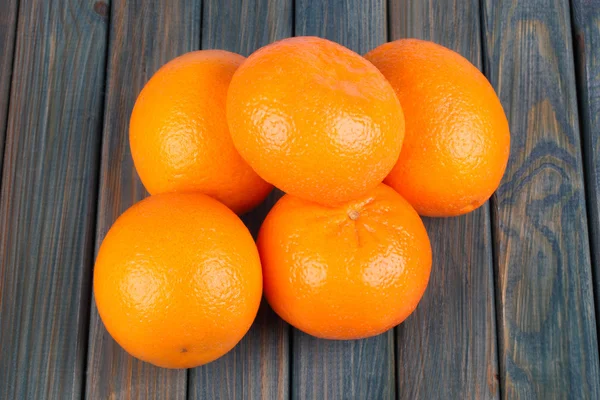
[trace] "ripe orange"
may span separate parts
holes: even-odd
[[[241,220],[225,206],[208,196],[198,193],[168,193],[150,197],[134,205],[119,217],[106,236],[100,248],[94,271],[94,291],[98,311],[109,333],[131,355],[158,366],[169,368],[190,368],[209,362],[223,355],[235,346],[248,330],[257,313],[262,293],[262,277],[259,256],[253,239]]]
[[[246,212],[263,201],[272,188],[255,173],[243,160],[234,148],[228,129],[225,115],[226,95],[232,75],[245,58],[240,55],[221,50],[205,50],[187,53],[165,64],[146,84],[135,103],[130,122],[130,145],[135,167],[146,189],[152,194],[168,192],[193,191],[201,192],[217,199],[238,213]]]
[[[259,234],[258,243],[263,269],[265,295],[273,309],[286,321],[302,331],[321,338],[336,339],[358,339],[380,334],[405,320],[415,309],[425,290],[429,279],[432,259],[430,244],[427,233],[419,216],[406,200],[386,185],[381,184],[365,196],[334,208],[323,206],[288,195],[284,196],[274,207],[265,220]]]
[[[492,87],[482,73],[466,59],[451,50],[431,42],[413,39],[405,39],[381,45],[364,56],[384,74],[394,88],[404,110],[406,122],[406,135],[400,156],[396,165],[385,181],[405,197],[421,215],[434,216],[453,216],[467,213],[482,205],[496,190],[504,173],[508,161],[510,142],[509,126],[501,104]]]
[[[389,172],[398,158],[404,134],[404,123],[402,110],[392,88],[379,71],[361,56],[342,46],[327,40],[314,37],[295,37],[276,42],[260,49],[250,56],[235,73],[230,84],[227,102],[227,119],[234,144],[242,156],[261,177],[287,193],[324,204],[334,204],[350,200],[364,194],[379,184]]]

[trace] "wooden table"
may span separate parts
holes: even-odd
[[[338,0],[330,1],[290,0],[139,0],[83,1],[0,0],[0,381],[0,399],[288,399],[401,399],[540,398],[600,399],[600,373],[597,335],[600,283],[600,0],[434,0]],[[119,213],[147,195],[134,171],[128,147],[128,120],[137,94],[152,74],[166,61],[189,50],[217,48],[248,54],[269,42],[293,35],[319,35],[363,53],[385,41],[405,37],[428,38],[460,52],[483,70],[502,100],[513,133],[509,167],[498,191],[487,205],[461,218],[425,220],[435,250],[431,283],[417,311],[400,327],[368,340],[342,342],[318,340],[287,326],[264,304],[251,331],[233,351],[214,363],[188,371],[159,369],[130,357],[110,338],[99,319],[90,289],[96,248]],[[277,195],[244,219],[255,233]]]

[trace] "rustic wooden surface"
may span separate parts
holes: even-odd
[[[485,69],[505,108],[512,132],[511,154],[506,174],[493,202],[494,216],[494,246],[496,250],[496,286],[498,302],[500,347],[499,354],[503,395],[508,398],[600,398],[597,334],[594,309],[580,139],[578,124],[577,105],[569,3],[562,1],[539,1],[517,2],[486,0],[483,7]]]
[[[18,19],[5,150],[0,207],[0,399],[76,399],[80,397],[84,378],[89,318],[90,290],[97,191],[98,152],[102,129],[102,93],[104,84],[107,22],[105,18],[94,11],[89,2],[66,1],[62,7],[53,7],[47,2],[21,0]]]
[[[431,241],[434,261],[428,289],[414,314],[406,322],[397,328],[397,362],[399,398],[416,399],[438,398],[442,392],[449,399],[484,399],[497,398],[499,394],[497,375],[497,340],[496,336],[490,218],[488,204],[474,212],[457,218],[426,218],[425,222]],[[457,51],[481,69],[481,49],[479,0],[456,2],[440,2],[435,8],[428,2],[397,0],[391,2],[390,17],[391,40],[407,37],[414,37],[431,40]]]
[[[0,399],[193,399],[293,399],[600,398],[596,311],[600,306],[600,219],[600,2],[587,0],[558,1],[432,0],[271,0],[79,1],[3,0],[0,13],[0,189]],[[428,38],[458,51],[484,71],[499,94],[509,118],[512,133],[511,156],[505,179],[489,205],[461,218],[425,220],[435,253],[430,286],[416,313],[397,329],[367,340],[346,342],[317,340],[286,325],[264,302],[252,330],[232,352],[214,363],[188,371],[159,369],[130,357],[110,338],[98,317],[90,290],[94,254],[111,224],[126,208],[147,195],[133,168],[128,145],[129,116],[136,97],[147,80],[163,64],[181,53],[201,48],[221,48],[247,55],[264,44],[290,35],[315,35],[329,38],[363,53],[387,40],[403,37]],[[281,193],[275,191],[263,205],[243,218],[253,233]]]
[[[264,300],[256,320],[248,333],[234,349],[223,357],[210,364],[190,370],[188,399],[258,399],[281,400],[289,398],[289,327],[270,308]],[[292,36],[293,9],[291,0],[279,1],[255,0],[242,3],[237,1],[203,0],[201,49],[223,49],[239,53],[246,56],[261,47],[276,40]],[[256,238],[262,220],[281,195],[280,191],[274,191],[261,206],[244,216],[242,218]]]
[[[128,142],[129,117],[137,96],[146,82],[158,68],[171,59],[183,53],[199,48],[201,11],[199,2],[184,0],[164,2],[160,0],[116,0],[110,6],[110,38],[108,56],[103,136],[96,236],[96,249],[117,217],[130,206],[147,195],[134,169]],[[155,367],[131,357],[118,346],[106,331],[92,302],[87,368],[88,376],[85,391],[87,399],[185,399],[187,384],[186,370],[168,370]]]
[[[2,7],[2,12],[0,15],[0,167],[2,166],[2,162],[4,151],[4,143],[8,110],[8,102],[9,98],[13,64],[13,51],[14,47],[17,17],[17,0],[4,0]],[[1,167],[0,169],[0,177],[1,175]]]
[[[600,1],[574,0],[572,13],[576,62],[577,88],[579,103],[580,129],[583,141],[584,170],[590,231],[591,257],[594,273],[597,326],[600,326],[599,316],[600,306]]]
[[[293,328],[292,345],[292,399],[392,399],[395,395],[393,330],[373,338],[356,341],[320,341]],[[310,35],[324,37],[342,44],[359,53],[363,54],[386,41],[387,35],[386,2],[381,0],[359,0],[324,2],[296,0],[295,7],[295,36]]]

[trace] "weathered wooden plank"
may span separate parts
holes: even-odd
[[[7,0],[3,2],[2,9],[0,16],[0,173],[2,170],[2,164],[4,152],[4,143],[7,120],[9,100],[9,95],[13,64],[13,55],[17,18],[17,0]]]
[[[204,0],[204,4],[202,23],[202,49],[222,49],[232,51],[247,56],[259,48],[272,42],[292,35],[293,15],[292,0],[253,0],[243,3],[233,0]]]
[[[209,364],[190,370],[188,399],[289,399],[289,327],[271,309],[264,300],[257,317],[250,330],[238,345],[223,357]]]
[[[389,399],[395,397],[394,354],[394,334],[392,330],[373,338],[357,341],[330,341],[317,339],[294,329],[292,333],[292,398],[297,399],[315,398],[343,399]],[[306,0],[296,0],[295,9],[295,34],[319,36],[338,42],[362,54],[386,41],[387,35],[386,2],[382,0],[317,2]]]
[[[575,49],[577,85],[578,92],[580,124],[583,142],[584,170],[590,233],[591,256],[594,273],[596,308],[596,316],[600,310],[600,2],[594,2],[579,0],[572,1],[573,25]],[[595,321],[600,327],[599,321]]]
[[[494,240],[496,252],[496,289],[500,342],[499,356],[503,397],[511,398],[600,398],[600,376],[596,327],[594,310],[580,140],[579,135],[569,10],[569,2],[533,0],[528,2],[486,0],[483,4],[485,69],[506,110],[512,133],[511,154],[506,174],[494,202]]]
[[[135,171],[131,157],[128,140],[128,128],[130,115],[137,96],[146,82],[159,67],[174,57],[199,47],[201,3],[196,0],[158,1],[135,1],[117,0],[112,3],[110,11],[111,16],[109,52],[101,168],[96,244],[97,249],[115,219],[127,208],[147,195]],[[93,302],[91,315],[86,393],[88,399],[126,398],[149,399],[186,399],[186,371],[161,369],[133,358],[118,346],[106,331]]]
[[[496,338],[491,233],[489,208],[487,204],[474,212],[457,218],[426,218],[425,223],[431,239],[433,254],[433,267],[428,289],[415,313],[398,328],[397,350],[398,398],[419,399],[439,398],[440,394],[447,398],[466,399],[498,398],[499,394],[497,376],[497,342]],[[391,39],[414,37],[430,40],[455,50],[481,69],[481,53],[479,0],[459,2],[449,0],[430,2],[415,0],[395,0],[390,3],[390,23]]]
[[[365,53],[383,43],[387,40],[387,2],[383,0],[341,0],[329,1],[297,0],[295,6],[295,36],[302,36],[306,35],[323,37],[341,44],[361,54]]]
[[[59,8],[43,1],[21,0],[15,49],[0,206],[0,363],[0,399],[80,399],[85,375],[91,269],[93,258],[94,220],[96,210],[98,153],[100,145],[106,45],[107,18],[95,9],[93,1],[64,1]],[[13,1],[9,12],[15,12]]]
[[[236,347],[225,356],[207,365],[191,370],[189,377],[189,398],[200,399],[287,399],[289,395],[289,327],[270,308],[265,300],[260,309],[256,320],[248,333]],[[205,0],[202,20],[202,49],[223,49],[239,53],[246,56],[260,47],[279,39],[292,35],[292,1],[254,0],[249,2]],[[262,205],[242,218],[255,237],[265,216],[282,194],[276,189]]]

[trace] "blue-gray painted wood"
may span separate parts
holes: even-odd
[[[204,366],[190,370],[188,399],[289,399],[289,327],[270,308],[264,300],[257,317],[250,330],[237,346],[222,358]],[[292,0],[256,0],[245,2],[233,1],[205,0],[202,21],[202,49],[223,49],[239,53],[246,56],[260,47],[272,42],[292,35]],[[282,194],[276,189],[264,203],[242,218],[255,237],[265,216]]]
[[[431,242],[433,254],[433,267],[427,291],[414,314],[397,328],[397,349],[398,397],[409,399],[433,399],[442,396],[451,399],[483,399],[498,398],[499,394],[494,296],[490,217],[489,208],[487,204],[477,210],[457,218],[424,218]],[[393,0],[390,5],[390,39],[413,37],[430,40],[455,50],[481,69],[481,53],[479,0],[458,2],[450,0],[427,2],[416,0]]]
[[[158,68],[176,56],[199,48],[201,4],[199,0],[162,1],[158,0],[115,0],[110,6],[110,34],[102,151],[96,241],[96,249],[112,224],[121,213],[133,204],[147,195],[135,171],[131,157],[128,139],[128,130],[130,115],[137,96],[146,82]],[[129,356],[109,335],[100,320],[94,303],[92,303],[87,370],[86,398],[91,399],[186,399],[187,374],[185,370],[170,370],[158,368]]]
[[[576,64],[577,82],[579,105],[580,126],[583,142],[584,170],[590,233],[591,257],[594,270],[594,274],[596,309],[596,317],[600,316],[600,1],[572,0],[572,14]],[[600,323],[597,318],[597,326],[600,327]]]
[[[497,91],[507,114],[511,129],[511,153],[507,171],[493,202],[496,286],[500,345],[499,354],[503,398],[600,398],[600,376],[591,271],[575,81],[569,5],[567,1],[505,1],[487,0],[483,3],[484,61],[486,74]]]
[[[59,6],[43,1],[21,0],[16,39],[6,140],[0,209],[0,399],[77,399],[81,397],[85,373],[85,356],[87,351],[89,303],[97,194],[98,151],[100,145],[105,66],[107,18],[95,10],[93,1],[65,1]],[[10,14],[15,12],[14,2],[3,3],[2,14],[6,3]]]
[[[2,11],[0,14],[0,176],[1,176],[3,156],[4,154],[4,142],[9,103],[9,95],[13,64],[13,50],[14,48],[18,6],[17,0],[4,0],[2,7]]]
[[[292,399],[390,399],[395,397],[394,334],[393,330],[369,339],[354,341],[331,341],[317,339],[294,329],[292,335]],[[387,33],[386,2],[382,0],[360,0],[321,2],[323,1],[295,0],[295,32],[297,36],[306,35],[319,36],[338,42],[361,54],[366,52],[386,41]]]
[[[295,0],[295,36],[319,36],[339,43],[363,55],[370,50],[387,41],[388,34],[387,29],[387,2],[383,0],[334,0],[330,1],[310,0]]]
[[[307,399],[395,399],[395,374],[394,339],[393,330],[371,338],[359,340],[339,341],[317,339],[295,329],[293,333],[292,368],[292,398],[300,400]]]

